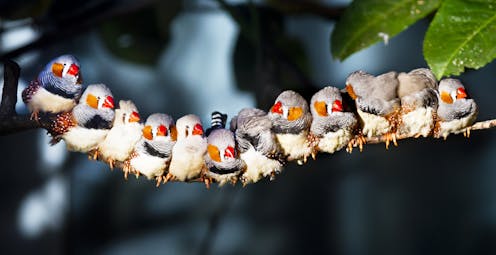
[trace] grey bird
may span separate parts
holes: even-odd
[[[310,109],[312,116],[312,123],[310,129],[314,147],[313,157],[315,157],[315,152],[320,151],[329,153],[333,153],[341,149],[349,143],[354,136],[354,132],[357,124],[357,118],[354,112],[346,112],[343,106],[343,101],[340,90],[335,87],[328,86],[320,90],[312,96],[310,104]]]
[[[467,128],[475,122],[478,112],[478,107],[473,99],[469,99],[462,82],[456,79],[447,78],[440,81],[438,90],[439,104],[437,112],[438,120],[438,126],[435,131],[435,137],[442,137],[446,139],[449,134],[452,133],[456,134],[464,131],[466,136],[470,135],[470,128]]]
[[[272,123],[272,131],[275,133],[277,140],[281,147],[283,153],[287,158],[288,161],[296,160],[298,164],[303,164],[312,153],[312,149],[308,138],[310,126],[312,121],[312,117],[306,100],[299,94],[290,90],[288,90],[283,92],[277,97],[273,106],[272,106],[268,115]]]
[[[430,69],[424,68],[419,68],[413,70],[408,73],[400,73],[398,76],[399,83],[398,92],[401,102],[400,123],[397,130],[398,135],[409,137],[417,137],[421,136],[426,137],[430,135],[434,129],[435,119],[438,104],[437,93],[438,84],[434,75]]]
[[[254,108],[243,108],[231,121],[230,128],[235,134],[238,149],[240,153],[240,158],[246,163],[246,168],[240,179],[243,185],[256,182],[265,177],[270,177],[272,180],[276,175],[282,171],[283,164],[281,150],[277,142],[275,135],[272,131],[272,123],[265,111]]]
[[[346,90],[351,98],[355,100],[358,114],[361,120],[362,125],[361,127],[363,135],[369,137],[386,135],[386,148],[391,140],[396,144],[396,138],[395,134],[398,120],[397,119],[400,107],[400,101],[398,97],[397,91],[399,83],[396,72],[389,72],[376,77],[363,71],[357,71],[352,73],[347,77],[346,84]]]
[[[159,113],[154,113],[148,117],[142,130],[142,137],[136,144],[128,160],[125,161],[125,165],[123,168],[126,180],[129,173],[134,173],[137,177],[141,174],[145,176],[149,179],[155,179],[158,187],[165,178],[164,172],[166,172],[170,162],[173,148],[177,138],[177,134],[175,124],[173,118],[167,114]]]
[[[207,152],[205,156],[205,161],[208,171],[206,171],[204,180],[209,180],[211,179],[219,183],[219,187],[228,182],[232,183],[234,185],[237,181],[240,174],[246,165],[239,157],[236,147],[236,143],[234,134],[231,130],[225,129],[227,115],[215,111],[212,115],[212,123],[207,140]],[[206,181],[207,187],[211,181]]]
[[[92,158],[96,159],[97,155],[97,146],[104,140],[112,125],[114,117],[114,101],[110,89],[103,84],[92,84],[87,87],[83,94],[79,103],[75,106],[71,112],[62,113],[57,115],[48,129],[53,137],[51,144],[57,143],[61,139],[65,140],[68,150],[86,153],[87,151]]]

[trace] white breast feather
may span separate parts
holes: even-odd
[[[288,156],[288,160],[298,160],[303,159],[307,157],[311,154],[312,150],[307,139],[308,132],[306,131],[299,134],[276,134],[279,143],[284,153],[284,154]]]
[[[129,156],[133,149],[135,144],[138,142],[142,134],[141,129],[141,125],[137,123],[129,123],[127,124],[118,126],[114,126],[108,133],[105,139],[99,146],[99,150],[104,160],[111,159],[122,161],[126,160]]]
[[[170,173],[175,176],[177,180],[182,181],[189,180],[195,178],[199,176],[204,166],[204,155],[206,151],[207,144],[205,139],[198,136],[191,136],[193,137],[188,137],[181,140],[177,141],[173,148],[172,153],[172,157],[170,165],[169,172]]]
[[[473,124],[473,123],[476,119],[476,114],[472,114],[470,115],[460,119],[456,119],[451,121],[445,122],[441,122],[440,125],[439,131],[439,135],[445,138],[451,133],[456,134],[460,133],[462,129],[463,129]]]
[[[357,109],[357,111],[363,123],[362,132],[364,135],[370,138],[374,136],[377,136],[385,134],[389,132],[391,127],[390,128],[390,123],[388,122],[386,118],[376,115],[371,114],[364,112],[359,109]]]
[[[329,153],[333,153],[341,149],[348,144],[348,143],[352,137],[352,133],[349,130],[345,129],[341,129],[335,132],[330,132],[326,134],[319,140],[318,147],[320,151]]]
[[[130,159],[130,166],[137,170],[144,175],[149,179],[151,179],[163,175],[164,170],[167,166],[167,159],[162,158],[140,153],[137,157]]]
[[[403,135],[412,136],[421,135],[424,137],[430,136],[429,135],[434,126],[434,122],[433,109],[430,107],[424,108],[426,107],[420,107],[416,109],[403,115],[402,116],[402,123],[398,130],[399,134]]]
[[[278,173],[282,171],[282,165],[279,161],[272,159],[266,157],[259,152],[255,151],[252,147],[246,152],[240,154],[240,158],[244,161],[246,165],[246,171],[242,174],[242,178],[246,184],[250,183],[254,183],[258,181],[264,177],[270,176],[272,172]]]
[[[105,138],[109,130],[99,129],[89,129],[77,126],[72,128],[67,132],[61,135],[65,142],[69,151],[75,151],[84,153],[97,148],[97,147]]]
[[[44,112],[49,112],[56,113],[70,111],[75,105],[75,101],[72,99],[65,98],[61,96],[51,93],[44,89],[45,88],[40,87],[32,96],[30,101],[28,107],[31,111],[35,111],[40,110]]]
[[[236,178],[239,173],[239,171],[233,173],[225,174],[220,174],[214,173],[209,171],[209,172],[206,173],[206,177],[207,176],[213,179],[217,182],[219,186],[222,186],[226,184],[231,182],[231,180],[236,179]]]

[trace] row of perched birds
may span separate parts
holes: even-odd
[[[204,181],[208,188],[211,182],[235,184],[239,179],[243,184],[254,183],[265,177],[273,178],[282,171],[285,162],[295,161],[301,164],[318,152],[333,153],[345,147],[350,153],[353,147],[362,147],[368,137],[384,137],[387,147],[391,141],[396,144],[396,137],[443,137],[466,130],[476,119],[478,109],[473,99],[469,99],[464,87],[460,81],[455,79],[443,79],[438,83],[431,71],[424,68],[416,69],[408,73],[389,72],[376,77],[363,71],[352,72],[347,79],[345,88],[325,87],[312,96],[310,106],[303,97],[294,91],[284,91],[276,99],[269,112],[254,108],[244,108],[230,122],[230,129],[226,128],[227,115],[217,112],[212,113],[211,127],[205,130],[198,116],[189,114],[174,121],[172,117],[163,113],[151,114],[143,124],[137,108],[131,101],[120,100],[116,110],[111,90],[103,84],[89,84],[83,92],[79,61],[74,56],[63,55],[48,63],[38,76],[22,93],[23,100],[32,113],[32,118],[49,123],[46,128],[52,137],[52,145],[64,139],[68,150],[88,153],[91,158],[107,162],[111,168],[118,167],[122,169],[126,178],[129,174],[140,175],[156,180],[157,186],[168,181]]]

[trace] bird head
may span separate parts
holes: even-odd
[[[178,140],[180,140],[187,137],[193,136],[197,136],[202,137],[204,132],[203,129],[200,118],[197,115],[191,114],[184,116],[177,120],[176,124],[177,128],[178,136]]]
[[[74,56],[70,55],[62,55],[53,60],[48,64],[46,68],[56,77],[69,80],[76,84],[82,84],[82,79],[80,73],[80,65],[78,60]]]
[[[82,96],[81,102],[85,103],[88,106],[94,109],[98,110],[102,110],[108,109],[113,110],[114,106],[114,100],[110,89],[103,84],[94,84],[88,86],[84,92]]]
[[[142,130],[143,137],[148,140],[167,140],[176,141],[176,128],[173,119],[168,114],[155,113],[148,117]]]
[[[330,115],[335,112],[343,112],[342,98],[339,89],[332,87],[325,87],[319,91],[312,97],[311,102],[311,112],[314,117],[326,117]]]
[[[360,70],[358,71],[353,72],[347,77],[346,82],[346,86],[345,88],[350,97],[354,100],[358,97],[363,96],[361,92],[362,92],[364,86],[368,86],[366,85],[371,82],[374,78],[374,76],[365,72],[365,71]]]
[[[128,100],[120,100],[119,103],[119,109],[116,110],[116,119],[114,125],[115,127],[115,123],[120,123],[124,124],[131,123],[136,123],[140,121],[140,116],[136,106],[135,105],[132,101]]]
[[[288,90],[281,93],[277,98],[274,104],[270,110],[270,115],[276,118],[282,118],[288,121],[295,121],[301,119],[308,111],[308,107],[307,103],[303,97],[297,93],[293,91]]]
[[[442,103],[448,104],[452,104],[458,100],[460,100],[468,98],[468,94],[467,94],[463,85],[460,80],[448,78],[440,81],[439,86],[439,97]]]
[[[215,162],[226,162],[237,158],[237,154],[235,148],[235,140],[234,135],[231,131],[224,129],[216,129],[211,132],[207,139],[208,146],[207,147],[208,156]]]

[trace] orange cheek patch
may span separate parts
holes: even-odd
[[[350,97],[354,100],[358,97],[357,96],[354,91],[352,86],[350,85],[352,84],[348,84],[347,86],[346,84],[346,90]]]
[[[91,94],[88,94],[86,100],[87,105],[88,105],[93,108],[96,109],[98,108],[98,98]]]
[[[142,130],[143,137],[144,137],[149,140],[152,140],[153,138],[152,131],[152,127],[150,126],[145,126]]]
[[[447,92],[443,91],[442,93],[441,91],[440,97],[442,101],[448,104],[452,104],[453,102],[453,100],[451,96]]]
[[[217,162],[221,162],[220,155],[220,153],[217,147],[213,145],[209,144],[207,150],[211,159]]]
[[[170,128],[170,134],[172,141],[176,141],[177,139],[177,130],[175,126],[171,125]]]
[[[288,118],[287,118],[289,121],[293,121],[298,119],[302,116],[303,112],[301,107],[292,107],[289,109]]]
[[[56,76],[61,77],[62,77],[62,74],[64,66],[63,65],[58,63],[54,63],[52,66],[52,71]]]
[[[318,101],[314,103],[314,107],[319,116],[320,116],[324,117],[328,115],[327,112],[327,107],[325,102],[321,101]]]

